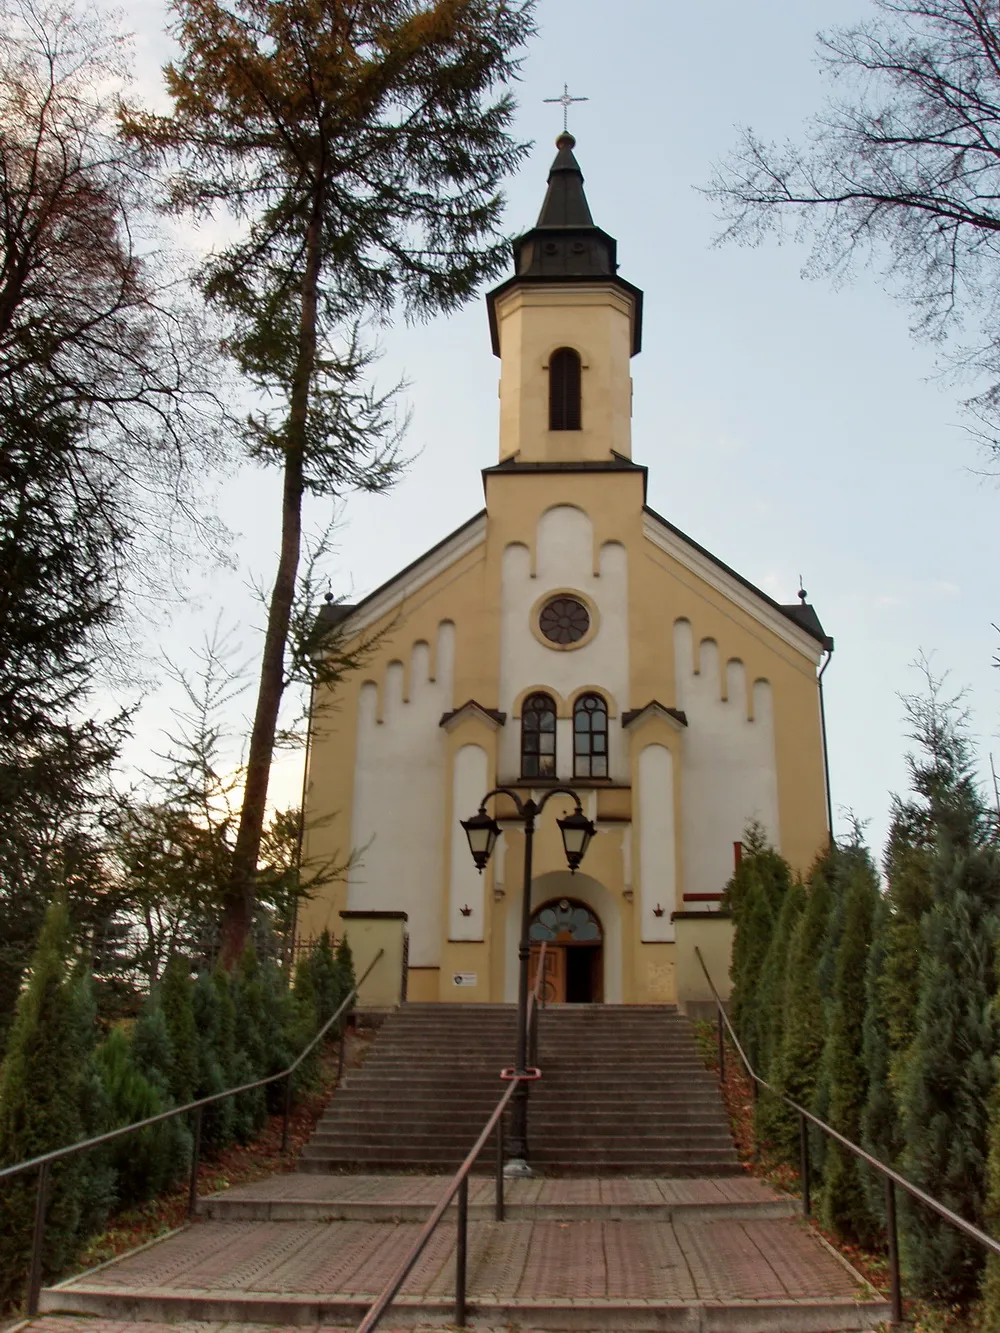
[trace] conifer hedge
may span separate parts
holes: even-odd
[[[1000,1235],[1000,820],[984,799],[973,776],[973,756],[956,701],[942,700],[935,681],[926,699],[905,700],[917,748],[910,758],[911,792],[894,802],[881,882],[856,829],[852,844],[830,847],[815,863],[803,885],[776,872],[777,855],[754,833],[726,896],[735,918],[732,1003],[734,1027],[757,1069],[773,1086],[978,1226]],[[908,1292],[962,1308],[981,1300],[980,1318],[987,1333],[1000,1333],[1000,1263],[986,1265],[983,1249],[903,1195],[899,1200],[902,1253]],[[877,1246],[884,1243],[884,1181],[818,1131],[810,1131],[810,1156],[821,1217],[826,1225],[846,1239]],[[765,1154],[798,1166],[799,1118],[776,1098],[760,1098],[755,1131]]]
[[[234,973],[201,971],[196,977],[186,957],[173,955],[134,1023],[99,1034],[88,982],[87,961],[76,949],[65,902],[56,899],[48,911],[15,1016],[0,1073],[0,1166],[9,1165],[285,1068],[339,1006],[354,985],[353,966],[346,940],[334,947],[328,935],[298,966],[292,987],[275,963],[261,962],[250,948]],[[52,1172],[45,1242],[45,1277],[52,1280],[66,1268],[88,1236],[104,1225],[110,1210],[141,1204],[177,1184],[188,1170],[192,1144],[187,1117],[178,1117],[57,1165]],[[22,1298],[28,1262],[37,1177],[32,1173],[0,1190],[0,1314]],[[265,1094],[256,1091],[205,1109],[201,1150],[210,1157],[236,1142],[248,1142],[263,1123],[269,1106]],[[315,1085],[318,1072],[318,1050],[295,1082],[296,1091]],[[272,1111],[283,1103],[283,1086],[277,1085]]]

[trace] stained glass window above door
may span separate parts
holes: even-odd
[[[529,934],[532,941],[566,942],[571,941],[580,943],[601,941],[601,927],[595,916],[583,904],[562,900],[542,908],[536,915],[531,925]]]

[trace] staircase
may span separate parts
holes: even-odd
[[[739,1175],[740,1169],[716,1083],[699,1056],[688,1020],[668,1006],[551,1006],[539,1015],[539,1062],[544,1077],[530,1089],[529,1141],[532,1166],[547,1175],[629,1174],[671,1178]],[[471,1148],[502,1091],[499,1068],[512,1064],[516,1041],[516,1010],[508,1005],[411,1004],[389,1017],[364,1065],[344,1080],[300,1160],[300,1171],[395,1170],[453,1171]]]
[[[544,1078],[533,1086],[530,1119],[532,1158],[542,1177],[506,1181],[506,1221],[495,1221],[495,1182],[484,1176],[469,1182],[467,1267],[469,1310],[478,1329],[529,1328],[541,1333],[654,1333],[668,1329],[718,1333],[859,1333],[886,1320],[890,1306],[798,1217],[798,1203],[739,1171],[718,1097],[698,1058],[690,1027],[672,1008],[553,1007],[541,1016],[539,1061]],[[141,1333],[183,1323],[188,1333],[218,1333],[224,1322],[249,1333],[308,1326],[337,1333],[356,1326],[404,1260],[447,1184],[442,1176],[465,1155],[499,1097],[499,1068],[512,1060],[516,1016],[512,1006],[410,1005],[388,1019],[362,1067],[348,1072],[298,1172],[281,1172],[200,1201],[198,1221],[41,1292],[43,1319],[27,1333]],[[452,1328],[458,1227],[452,1206],[408,1275],[388,1316],[386,1328]]]

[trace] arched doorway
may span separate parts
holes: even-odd
[[[531,942],[530,985],[534,985],[543,941],[545,948],[543,997],[546,1003],[593,1003],[603,1001],[603,933],[600,921],[591,908],[577,900],[562,898],[546,902],[533,913],[529,936]]]

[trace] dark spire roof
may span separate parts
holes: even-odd
[[[583,188],[583,175],[573,153],[576,141],[568,132],[563,132],[556,141],[558,152],[548,175],[548,188],[535,228],[514,242],[515,271],[517,276],[553,278],[610,276],[616,274],[616,241],[594,224]]]
[[[547,193],[536,224],[537,227],[593,227],[593,221],[583,188],[583,175],[572,151],[576,141],[568,132],[563,132],[556,141],[558,153],[549,171]]]
[[[549,172],[547,192],[535,227],[513,241],[514,275],[487,295],[493,352],[500,356],[496,301],[504,292],[522,283],[583,283],[596,280],[610,282],[628,295],[632,304],[632,355],[640,351],[642,322],[642,291],[617,275],[616,240],[594,224],[583,188],[583,175],[572,151],[577,141],[565,130],[556,141],[558,152]]]

